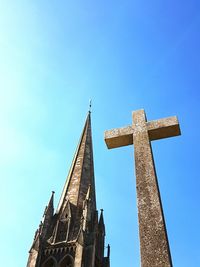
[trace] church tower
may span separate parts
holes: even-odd
[[[108,244],[107,255],[104,257],[105,237],[105,228],[102,209],[98,220],[98,213],[96,206],[95,186],[92,142],[91,127],[91,115],[89,111],[85,124],[67,179],[65,184],[63,190],[56,212],[54,214],[54,191],[44,212],[43,219],[36,232],[32,246],[29,252],[29,257],[27,267],[110,267],[110,248]]]

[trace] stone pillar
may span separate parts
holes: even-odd
[[[134,130],[133,134],[134,150],[135,158],[136,176],[137,198],[138,209],[140,242],[141,260],[141,267],[172,267],[172,263],[166,230],[162,207],[156,174],[151,146],[149,139],[147,126],[146,125],[146,118],[143,110],[133,112],[133,126]]]
[[[83,251],[83,246],[81,244],[77,243],[76,250],[74,265],[74,267],[82,267],[82,263]]]

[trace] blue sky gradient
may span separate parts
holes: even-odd
[[[141,1],[92,1],[0,0],[0,117],[1,121],[0,144],[0,170],[1,184],[0,189],[1,211],[0,229],[1,233],[1,247],[0,252],[1,262],[7,267],[26,266],[28,251],[52,190],[56,191],[56,205],[60,196],[71,161],[81,133],[88,108],[88,100],[92,98],[92,123],[97,196],[98,209],[104,208],[107,237],[107,241],[111,246],[111,267],[140,266],[135,181],[132,146],[108,151],[102,138],[105,130],[131,124],[131,111],[144,108],[149,120],[178,115],[181,127],[182,136],[153,142],[153,148],[174,266],[179,267],[200,267],[200,234],[199,230],[200,220],[199,206],[200,200],[199,157],[200,145],[199,121],[200,113],[199,105],[200,99],[199,87],[200,81],[200,2],[196,0]]]

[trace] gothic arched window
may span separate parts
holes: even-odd
[[[56,262],[54,258],[51,257],[46,261],[45,262],[42,266],[43,267],[57,267],[57,266]]]
[[[59,267],[73,267],[73,258],[70,256],[68,255],[64,257],[61,261]]]

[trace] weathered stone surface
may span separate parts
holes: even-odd
[[[151,141],[168,137],[181,135],[180,134],[180,129],[177,117],[173,116],[168,118],[157,120],[146,122],[146,126],[148,131],[149,138]],[[133,143],[134,126],[127,126],[123,127],[106,131],[105,130],[104,138],[107,145],[108,149],[115,148],[128,145],[132,145]]]
[[[152,121],[146,123],[146,126],[148,130],[148,134],[151,141],[169,137],[176,136],[180,135],[180,129],[178,120],[176,116],[174,116],[172,117],[166,118],[158,120]]]
[[[113,129],[105,132],[104,138],[108,148],[110,149],[133,144],[133,130],[132,126],[128,126],[126,127],[119,128],[117,129]]]
[[[131,126],[121,128],[108,131],[105,132],[105,140],[109,149],[126,145],[134,144],[135,163],[136,173],[137,200],[138,210],[140,242],[141,258],[141,267],[171,267],[172,263],[165,224],[162,206],[156,173],[154,163],[152,150],[150,141],[162,138],[179,135],[180,131],[178,121],[176,117],[172,117],[155,121],[147,122],[144,110],[139,110],[133,113],[133,125]]]

